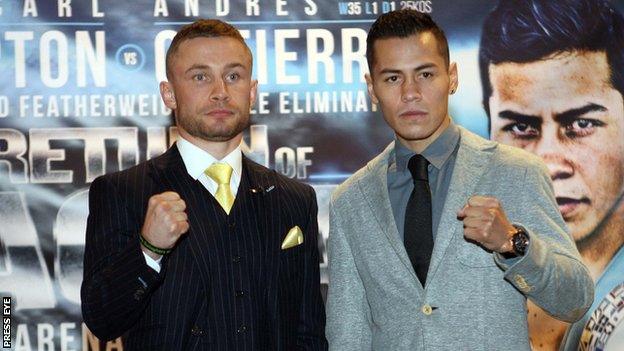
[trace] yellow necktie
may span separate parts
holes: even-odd
[[[234,202],[234,198],[230,186],[230,181],[233,170],[231,166],[226,163],[214,163],[203,172],[215,181],[219,185],[215,194],[215,198],[223,208],[227,214],[229,214]]]

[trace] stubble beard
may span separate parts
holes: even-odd
[[[241,115],[233,126],[228,120],[210,125],[204,122],[203,118],[179,118],[177,121],[177,125],[183,129],[189,134],[194,137],[202,140],[214,142],[224,142],[232,139],[249,127],[250,123],[249,115]]]
[[[418,126],[415,131],[408,128],[403,128],[399,125],[396,129],[393,128],[396,134],[401,138],[407,142],[416,142],[425,140],[429,138],[437,132],[446,122],[446,117],[439,122],[429,127],[425,126]],[[444,128],[444,129],[450,125],[450,119],[449,122]]]

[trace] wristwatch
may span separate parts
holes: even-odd
[[[513,254],[517,256],[522,256],[525,254],[529,244],[529,236],[526,231],[523,227],[517,225],[513,225],[516,230],[513,234],[509,239],[511,244]]]

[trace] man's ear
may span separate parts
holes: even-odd
[[[166,106],[172,110],[176,110],[177,106],[175,95],[173,89],[170,82],[166,81],[162,81],[159,86],[160,90],[161,97]]]
[[[373,84],[373,79],[370,73],[366,73],[365,76],[366,83],[369,96],[374,104],[379,104],[379,101],[374,91]]]
[[[253,107],[256,101],[257,95],[257,88],[258,82],[257,80],[253,80],[251,84],[250,95],[250,108],[254,108]]]
[[[458,87],[458,75],[457,64],[454,62],[452,62],[449,67],[449,77],[450,81],[449,88],[449,94],[453,94],[457,91]]]

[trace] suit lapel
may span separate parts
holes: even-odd
[[[400,238],[393,213],[388,193],[387,180],[387,174],[389,162],[389,158],[394,148],[394,143],[391,143],[382,153],[367,165],[367,172],[365,176],[359,180],[358,184],[360,189],[370,208],[371,215],[375,218],[378,226],[405,267],[416,281],[418,280],[405,249],[404,244]]]
[[[274,211],[280,207],[277,201],[279,197],[278,195],[279,191],[274,172],[255,163],[245,156],[243,156],[243,168],[248,180],[248,189],[242,188],[238,190],[248,192],[251,199],[258,223],[259,229],[267,235],[277,230],[270,230],[270,228],[275,228],[280,224],[275,222],[281,220],[282,216],[271,215],[266,211]]]
[[[496,143],[487,141],[485,142],[468,131],[460,127],[461,137],[454,168],[440,220],[435,239],[435,243],[429,268],[428,277],[433,277],[454,235],[457,235],[458,222],[457,213],[466,203],[469,197],[474,195],[475,188],[484,172],[488,167],[492,154],[490,150],[495,147]]]

